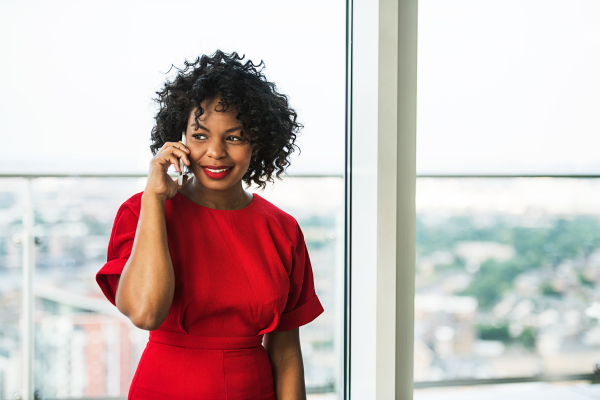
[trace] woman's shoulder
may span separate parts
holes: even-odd
[[[281,224],[288,226],[288,225],[293,226],[297,225],[296,219],[291,215],[280,208],[263,197],[255,193],[254,196],[253,202],[257,202],[255,203],[254,208],[260,216],[267,219],[276,221]]]
[[[141,207],[141,200],[143,192],[140,192],[135,194],[130,197],[125,201],[124,201],[120,207],[119,212],[121,212],[126,209],[131,210],[129,211],[133,212],[138,218],[140,213]]]

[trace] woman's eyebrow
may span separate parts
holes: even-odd
[[[231,128],[225,131],[225,133],[230,133],[238,130],[242,130],[243,128],[243,126],[239,126],[237,127]]]
[[[196,130],[197,130],[201,129],[206,131],[210,133],[210,131],[205,127],[204,126],[197,122],[196,121],[193,125],[195,129]]]
[[[199,123],[196,123],[195,126],[195,130],[199,130],[200,129],[204,130],[209,133],[211,131]],[[226,130],[225,133],[230,133],[238,130],[242,130],[243,128],[243,126],[239,125],[241,126],[234,127]]]

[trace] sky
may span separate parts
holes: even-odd
[[[228,1],[225,7],[222,2],[194,1],[84,1],[62,0],[47,2],[2,0],[0,4],[0,138],[5,145],[4,157],[0,160],[0,172],[146,173],[151,156],[149,139],[156,108],[152,99],[170,75],[164,75],[172,65],[182,66],[185,59],[191,60],[219,49],[228,52],[235,51],[256,62],[264,59],[266,76],[287,95],[305,127],[298,141],[303,153],[292,161],[290,173],[325,174],[342,174],[344,160],[345,1],[309,1],[298,2],[264,1]]]
[[[303,153],[293,158],[289,174],[337,175],[344,171],[345,1],[335,0],[293,2],[268,0],[215,2],[199,1],[25,1],[3,0],[0,6],[0,136],[4,150],[0,162],[0,173],[66,172],[71,173],[146,173],[151,156],[149,138],[156,109],[151,99],[169,76],[165,72],[189,59],[218,50],[241,52],[254,61],[265,60],[266,74],[290,100],[305,127],[299,141]],[[417,137],[417,169],[419,173],[600,173],[600,82],[600,2],[591,0],[419,0]]]
[[[422,173],[535,173],[558,174],[600,173],[600,54],[600,1],[592,0],[419,0],[417,156],[418,171]]]

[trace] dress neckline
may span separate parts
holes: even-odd
[[[196,207],[200,207],[204,209],[216,212],[229,212],[242,211],[251,209],[256,202],[256,198],[260,196],[256,195],[258,194],[252,193],[252,200],[249,204],[242,208],[229,210],[225,210],[217,209],[209,207],[196,203],[189,199],[178,191],[177,190],[176,196],[180,196],[183,200],[181,200],[192,205]]]

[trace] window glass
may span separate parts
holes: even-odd
[[[126,396],[134,373],[148,338],[148,332],[136,328],[107,301],[95,281],[95,274],[106,261],[107,246],[116,213],[121,203],[145,186],[145,178],[39,178],[34,181],[34,206],[36,213],[36,235],[40,243],[36,249],[35,294],[35,387],[44,397],[65,398],[104,396]],[[295,217],[302,228],[313,268],[316,291],[325,310],[317,319],[299,329],[304,359],[307,393],[328,393],[333,400],[341,372],[340,356],[343,307],[343,281],[340,277],[343,269],[343,179],[339,177],[316,177],[312,178],[288,178],[258,193]],[[0,269],[1,276],[14,278],[13,287],[3,278],[0,288],[2,298],[20,305],[19,260],[3,257],[13,263]],[[10,318],[9,307],[1,325],[9,351],[18,355],[18,307]],[[18,359],[13,357],[6,362],[7,371],[18,369]]]
[[[8,0],[0,3],[0,47],[4,53],[0,71],[0,140],[9,147],[0,161],[0,173],[146,174],[151,156],[149,139],[156,108],[151,99],[178,66],[203,54],[212,54],[216,49],[243,54],[256,63],[264,59],[266,76],[288,97],[304,127],[297,142],[303,154],[294,153],[289,174],[319,177],[280,182],[265,191],[265,196],[297,218],[305,233],[314,269],[316,288],[326,312],[301,332],[308,393],[333,393],[339,382],[341,337],[341,291],[343,255],[343,194],[345,103],[345,1],[306,1],[299,3],[264,0],[253,2],[234,0],[224,3],[188,1],[121,1],[84,2],[61,0],[52,3]],[[61,398],[125,396],[147,337],[105,300],[93,279],[96,272],[106,259],[106,248],[117,209],[122,202],[145,187],[143,178],[38,178],[34,180],[34,203],[37,235],[35,289],[35,386],[43,397]],[[0,189],[0,227],[7,227],[0,238],[0,298],[8,308],[0,318],[0,397],[11,397],[19,386],[18,321],[21,306],[20,249],[11,243],[23,212],[2,205],[13,189]],[[14,178],[15,185],[21,190],[22,180]]]
[[[5,144],[9,139],[21,143],[20,152],[6,152],[0,161],[0,172],[46,172],[145,173],[150,159],[149,139],[156,108],[151,99],[172,73],[165,75],[172,65],[182,68],[184,59],[192,60],[202,54],[211,54],[217,49],[229,52],[236,51],[257,63],[262,59],[267,67],[265,74],[290,100],[305,128],[299,141],[303,155],[293,162],[290,173],[315,174],[341,174],[344,167],[345,19],[345,0],[286,2],[272,0],[215,2],[182,1],[87,1],[60,0],[52,2],[10,1],[0,2],[0,47],[4,53],[0,68],[0,138]]]
[[[22,336],[19,324],[22,318],[22,256],[23,250],[21,244],[23,228],[22,222],[23,210],[23,196],[25,188],[23,181],[19,179],[6,179],[0,179],[0,335],[0,398],[10,398],[19,387],[20,367],[22,360],[20,349]]]
[[[490,179],[420,178],[417,184],[417,241],[415,316],[415,381],[426,381],[474,378],[479,379],[547,375],[591,374],[600,357],[600,305],[598,299],[600,281],[600,180],[589,179],[535,178]]]
[[[593,338],[598,327],[596,264],[600,243],[600,214],[597,206],[600,194],[600,181],[592,179],[525,178],[497,179],[418,178],[417,186],[417,249],[415,315],[415,381],[425,381],[579,374],[591,374],[600,355],[599,343]],[[599,174],[600,166],[596,153],[600,124],[595,111],[600,105],[600,78],[596,72],[600,66],[600,25],[600,3],[586,0],[526,1],[423,0],[419,2],[418,128],[417,171],[421,174],[566,174]]]
[[[556,1],[534,0],[420,0],[419,4],[418,83],[418,172],[423,174],[482,173],[575,174],[600,174],[600,160],[596,150],[600,145],[600,120],[597,116],[600,108],[600,26],[600,3],[594,0],[562,0]]]

